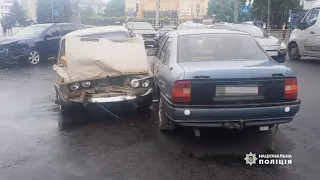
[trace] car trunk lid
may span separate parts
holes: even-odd
[[[285,88],[285,77],[289,77],[292,75],[290,69],[277,63],[270,61],[263,62],[259,61],[247,61],[227,62],[219,61],[221,62],[214,61],[216,62],[200,62],[182,63],[178,64],[185,70],[184,80],[191,80],[192,84],[191,97],[191,102],[194,104],[242,104],[265,103],[288,101],[284,99]]]

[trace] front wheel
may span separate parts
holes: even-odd
[[[290,59],[293,60],[298,60],[302,57],[301,56],[299,52],[299,48],[297,44],[295,43],[293,43],[289,45],[288,50],[288,54]]]
[[[149,109],[149,107],[151,107],[153,102],[153,98],[152,94],[148,94],[148,95],[140,97],[137,99],[136,103],[139,108],[145,110]]]
[[[31,66],[35,66],[39,64],[41,60],[41,56],[39,51],[34,49],[33,49],[29,51],[28,56],[26,60],[26,64]]]

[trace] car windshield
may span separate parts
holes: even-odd
[[[179,62],[186,62],[209,61],[265,61],[269,59],[265,52],[260,48],[256,42],[252,37],[248,35],[238,34],[196,34],[194,35],[186,35],[180,37],[179,46]]]
[[[37,37],[49,27],[50,26],[43,26],[33,25],[22,29],[13,35],[13,36],[20,37]]]
[[[179,28],[182,29],[203,29],[207,28],[207,26],[200,24],[198,25],[183,25]]]
[[[264,31],[259,28],[260,27],[246,25],[242,26],[234,25],[236,26],[232,26],[232,29],[242,31],[250,34],[255,37],[264,37],[268,36]]]
[[[165,27],[161,29],[159,30],[161,31],[171,31],[175,28],[171,27]]]
[[[147,23],[134,23],[133,25],[133,29],[138,30],[153,30],[153,28],[151,24]]]

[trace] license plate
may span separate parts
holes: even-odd
[[[277,56],[278,54],[278,52],[276,51],[268,51],[267,54],[268,52],[269,56]]]
[[[258,95],[258,86],[256,85],[253,85],[249,86],[217,86],[216,91],[216,96],[243,96]]]

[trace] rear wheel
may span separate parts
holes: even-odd
[[[297,44],[295,43],[291,43],[288,48],[288,54],[290,59],[293,60],[297,60],[301,59],[301,56],[299,52],[299,48]]]
[[[161,98],[160,97],[159,106],[158,114],[159,118],[159,122],[158,126],[161,132],[163,132],[171,130],[175,129],[174,128],[174,126],[168,117],[165,113],[165,111],[163,107],[163,99]]]

